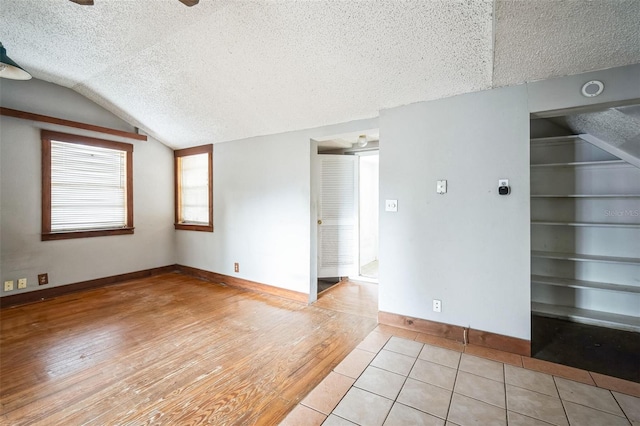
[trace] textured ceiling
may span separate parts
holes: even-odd
[[[380,109],[499,86],[640,62],[640,0],[564,1],[538,0],[516,1],[460,0],[430,1],[367,0],[359,1],[264,1],[203,0],[189,9],[176,0],[95,0],[95,6],[83,7],[66,0],[0,0],[0,39],[11,57],[38,78],[72,88],[172,147],[183,147],[300,129],[377,116]]]

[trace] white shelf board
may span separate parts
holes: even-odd
[[[590,255],[586,254],[573,253],[553,252],[539,251],[531,250],[531,257],[562,260],[579,261],[583,261],[626,264],[636,264],[640,265],[640,258],[617,257],[611,256]]]
[[[559,136],[553,137],[535,138],[531,138],[530,141],[531,145],[538,144],[552,144],[565,143],[586,142],[577,135],[571,135],[569,136]]]
[[[547,317],[564,319],[580,323],[618,329],[627,331],[640,332],[640,317],[615,314],[566,306],[554,305],[532,302],[531,306],[532,314]]]
[[[540,168],[563,167],[572,167],[595,166],[612,166],[616,167],[623,166],[627,166],[634,167],[628,163],[623,160],[602,160],[600,161],[593,161],[571,162],[550,163],[530,164],[531,168]]]
[[[633,293],[640,293],[640,286],[634,286],[600,282],[578,280],[567,278],[543,276],[539,275],[531,275],[531,284],[539,284],[563,287],[589,289],[603,290],[624,292]]]
[[[557,226],[585,227],[599,227],[622,228],[640,228],[640,224],[618,223],[614,223],[574,222],[567,222],[545,221],[532,221],[531,224],[534,225]]]

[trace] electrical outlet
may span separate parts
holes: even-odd
[[[13,280],[6,280],[8,281],[4,281],[4,290],[5,292],[12,291],[14,288],[14,284]]]
[[[441,300],[434,299],[433,302],[433,311],[436,312],[441,312],[442,307],[442,303]]]
[[[239,263],[235,262],[237,263],[234,263],[234,271],[235,273],[239,273]]]
[[[18,289],[22,289],[27,288],[27,278],[20,278],[18,281]]]
[[[48,284],[48,274],[46,273],[42,273],[44,274],[38,274],[38,283],[39,285],[43,285]]]

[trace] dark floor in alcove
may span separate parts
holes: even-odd
[[[628,380],[640,383],[640,333],[624,331],[582,324],[534,315],[532,319],[532,357]]]
[[[318,281],[317,293],[320,293],[339,283],[341,278],[337,277],[329,277],[327,278],[319,278]]]

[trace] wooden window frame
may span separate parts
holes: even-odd
[[[213,144],[208,144],[189,148],[174,150],[174,188],[175,200],[174,204],[175,210],[175,219],[174,226],[176,230],[185,230],[205,232],[213,232],[214,229],[213,224]],[[206,154],[208,154],[208,180],[209,190],[208,197],[209,201],[208,206],[208,225],[180,223],[179,220],[180,216],[181,196],[180,173],[179,174],[180,166],[179,164],[180,158],[193,155]]]
[[[42,241],[95,237],[130,234],[134,234],[133,212],[133,144],[118,142],[45,130],[41,130],[42,152],[42,228],[41,237]],[[113,149],[125,152],[126,156],[126,226],[121,228],[73,231],[51,231],[51,140],[64,142]]]

